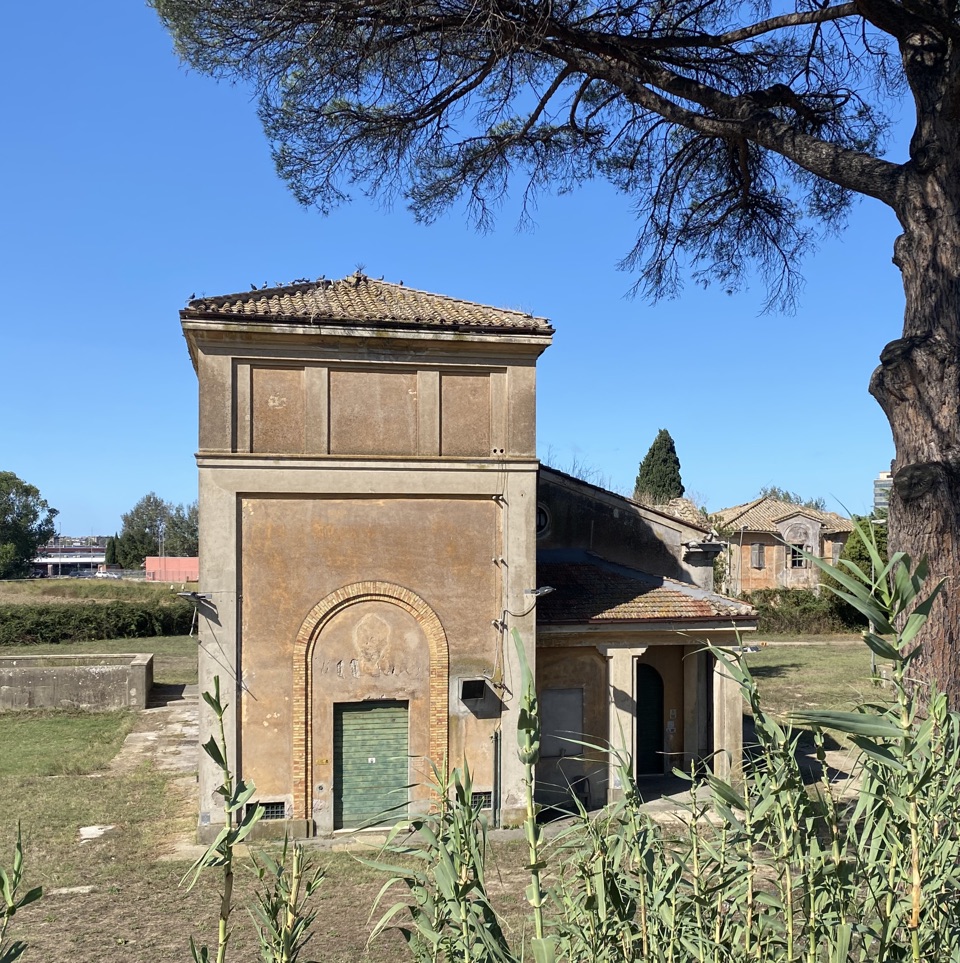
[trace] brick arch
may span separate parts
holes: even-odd
[[[439,618],[431,607],[415,593],[399,585],[377,581],[362,581],[345,586],[328,595],[311,610],[298,632],[294,647],[293,686],[293,796],[294,818],[308,819],[312,818],[314,749],[313,743],[313,652],[324,628],[338,613],[355,604],[372,601],[379,601],[395,604],[414,617],[426,637],[429,649],[429,757],[440,770],[445,766],[448,741],[448,714],[449,652],[447,638]]]

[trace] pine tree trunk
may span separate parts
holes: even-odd
[[[896,242],[894,261],[901,270],[906,298],[904,337],[886,346],[870,388],[888,416],[896,448],[889,518],[889,549],[907,551],[915,562],[926,556],[931,574],[928,588],[943,578],[945,587],[919,640],[923,647],[912,674],[917,682],[934,682],[949,694],[952,706],[960,709],[960,436],[960,219],[960,125],[957,121],[957,86],[947,53],[939,62],[926,51],[927,60],[907,61],[909,78],[918,106],[918,126],[911,145],[911,171],[896,209],[905,233]]]
[[[949,693],[952,706],[960,709],[960,591],[960,479],[957,450],[958,402],[959,396],[957,348],[939,340],[915,338],[894,342],[885,349],[872,389],[889,416],[896,447],[896,454],[888,524],[890,550],[906,551],[915,561],[927,557],[931,573],[928,589],[943,578],[944,587],[920,639],[924,649],[913,667],[913,677],[924,682],[936,681],[939,687]],[[953,307],[954,316],[960,309],[960,300]]]

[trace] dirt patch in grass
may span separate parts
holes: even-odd
[[[163,807],[148,820],[152,827],[124,822],[101,838],[72,846],[71,866],[60,868],[54,850],[68,845],[67,832],[55,842],[39,844],[32,829],[25,838],[31,885],[41,881],[48,895],[16,917],[12,935],[29,943],[27,958],[54,963],[97,963],[107,960],[142,963],[189,958],[189,938],[215,945],[220,879],[215,870],[206,872],[190,893],[180,883],[190,864],[159,860],[163,847],[157,830],[177,815]],[[362,864],[350,853],[314,851],[313,858],[328,876],[314,899],[318,914],[307,958],[332,963],[389,963],[410,958],[399,933],[386,933],[368,948],[367,941],[376,919],[370,916],[386,876]],[[523,887],[526,883],[523,848],[510,840],[492,849],[488,878],[495,903],[503,911],[519,946],[523,927]],[[255,881],[246,859],[238,871],[229,961],[251,963],[260,959],[255,929],[244,907],[253,899]],[[403,896],[402,889],[390,892],[379,913]],[[115,812],[103,818],[120,818]]]
[[[186,866],[172,863],[153,863],[138,874],[99,883],[92,877],[93,891],[52,894],[30,908],[29,921],[17,918],[16,936],[27,941],[30,948],[26,958],[55,963],[83,963],[115,959],[130,963],[155,963],[162,960],[189,959],[189,938],[215,946],[219,897],[218,878],[211,872],[189,893],[179,883]],[[320,862],[326,867],[330,877],[316,897],[318,916],[307,958],[339,963],[368,959],[374,963],[391,963],[405,954],[398,936],[387,936],[368,951],[365,944],[370,930],[369,909],[384,880],[372,872],[360,877],[351,857],[345,854],[325,854]],[[253,874],[241,871],[237,878],[237,904],[228,959],[237,963],[255,963],[260,957],[253,924],[243,907],[253,895]]]

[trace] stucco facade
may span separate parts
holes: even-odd
[[[726,590],[735,595],[746,595],[755,590],[773,588],[816,590],[819,585],[819,570],[803,553],[815,555],[835,565],[853,526],[849,519],[834,513],[801,506],[764,496],[750,503],[721,510],[718,514],[727,543]]]
[[[616,800],[622,793],[618,762],[629,756],[635,777],[659,776],[705,764],[722,776],[736,775],[742,748],[741,695],[706,646],[734,647],[757,626],[752,608],[713,593],[713,561],[724,546],[710,530],[543,467],[538,490],[538,582],[555,588],[538,606],[537,643],[537,682],[543,714],[544,735],[542,757],[538,772],[538,794],[543,802],[556,801],[569,786],[593,806]],[[577,737],[564,737],[579,712],[584,743],[609,750],[578,746]],[[550,692],[557,693],[567,718],[552,718]]]
[[[229,704],[226,733],[231,765],[281,826],[301,836],[350,829],[393,802],[397,814],[429,806],[431,769],[470,763],[476,792],[487,794],[497,822],[509,826],[521,817],[524,789],[515,747],[520,671],[509,631],[518,628],[531,667],[562,683],[579,664],[590,679],[589,727],[608,738],[611,649],[642,659],[647,645],[621,625],[619,636],[591,648],[579,639],[553,643],[538,667],[537,607],[538,467],[535,452],[535,368],[554,331],[545,320],[381,283],[358,274],[353,277],[191,302],[180,317],[200,385],[200,687],[206,690],[217,675]],[[624,562],[645,554],[661,570],[707,590],[703,550],[683,547],[704,535],[651,516],[629,517],[628,549],[618,548],[613,515],[601,525],[610,493],[593,494],[597,543]],[[687,720],[696,694],[676,694],[677,686],[707,685],[706,677],[692,682],[668,626],[670,652],[645,657],[663,661],[674,738],[693,757],[713,750],[713,730]],[[217,769],[204,759],[200,770],[200,836],[209,838],[220,821]],[[562,483],[546,498],[556,518],[581,497]],[[607,775],[595,781],[594,802],[607,798]]]

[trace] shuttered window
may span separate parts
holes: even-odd
[[[541,739],[541,757],[546,758],[578,755],[583,749],[577,742],[583,738],[583,689],[579,688],[545,689],[540,697],[542,726]]]
[[[765,545],[762,543],[755,543],[751,545],[751,566],[755,569],[763,569],[765,566]]]

